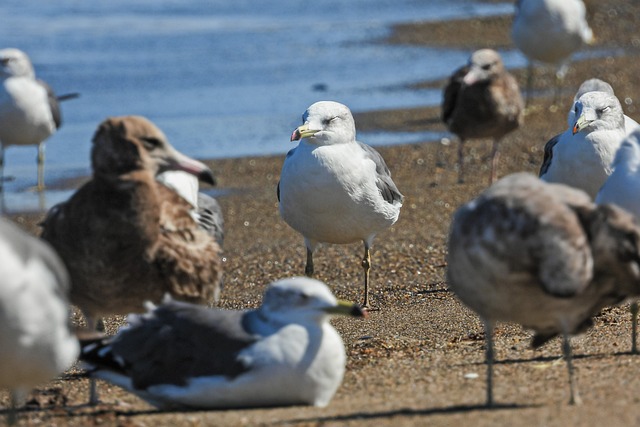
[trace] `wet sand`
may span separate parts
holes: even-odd
[[[640,420],[640,357],[630,355],[630,320],[626,307],[610,308],[597,318],[595,327],[573,340],[578,385],[584,405],[569,407],[566,369],[557,338],[537,351],[529,349],[530,333],[516,326],[501,324],[496,330],[495,399],[499,406],[489,411],[483,407],[485,393],[484,336],[481,322],[448,291],[445,281],[446,238],[452,212],[485,188],[488,182],[490,141],[473,141],[467,144],[467,184],[456,184],[456,143],[427,142],[379,149],[406,199],[397,225],[377,237],[373,250],[372,303],[378,310],[365,320],[337,319],[333,322],[343,336],[348,355],[347,372],[342,386],[327,408],[300,407],[246,410],[157,413],[142,401],[116,387],[100,383],[102,403],[97,408],[81,407],[88,399],[87,381],[73,372],[36,390],[31,396],[29,410],[21,413],[21,425],[281,425],[472,425],[481,426],[582,425],[637,425]],[[279,218],[275,190],[284,156],[211,161],[221,188],[230,192],[219,199],[225,213],[225,287],[220,305],[227,308],[257,307],[266,284],[276,279],[303,273],[305,255],[302,238]],[[552,68],[537,71],[536,88],[540,93],[527,113],[524,127],[505,137],[499,176],[518,171],[538,172],[545,141],[566,128],[566,112],[577,86],[586,78],[598,77],[611,82],[628,115],[640,120],[636,105],[640,100],[640,37],[634,17],[640,16],[640,5],[615,0],[589,3],[590,21],[598,42],[591,48],[616,50],[616,55],[574,63],[564,81],[562,104],[551,107]],[[509,47],[510,16],[445,24],[439,23],[403,25],[385,42],[428,44],[454,48]],[[327,282],[338,297],[358,301],[362,300],[361,244],[320,247],[315,258],[317,277]],[[439,107],[356,114],[359,130],[445,130],[439,119]],[[23,227],[36,234],[41,214],[12,216]],[[110,333],[123,323],[121,317],[107,322]],[[444,82],[423,82],[424,86],[441,87]],[[4,392],[0,404],[6,406],[9,400]],[[523,82],[521,70],[514,73]]]

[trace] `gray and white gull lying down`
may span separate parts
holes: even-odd
[[[337,314],[361,317],[367,314],[356,305],[336,299],[325,284],[313,279],[303,277],[285,279],[272,283],[266,291],[262,305],[258,309],[245,311],[213,309],[168,299],[156,307],[150,304],[148,314],[129,316],[129,324],[114,337],[101,340],[84,342],[81,357],[93,376],[119,385],[160,408],[219,408],[299,405],[326,406],[341,383],[345,369],[346,355],[341,337],[328,321],[330,315]]]

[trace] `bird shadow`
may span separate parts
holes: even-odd
[[[372,420],[402,416],[406,417],[440,415],[466,413],[474,411],[494,411],[520,409],[538,407],[541,405],[526,404],[526,405],[505,403],[503,404],[494,404],[493,406],[479,405],[457,405],[442,407],[420,409],[404,408],[386,411],[368,412],[356,412],[349,414],[320,417],[299,418],[280,421],[274,424],[314,423],[344,422],[358,420]]]

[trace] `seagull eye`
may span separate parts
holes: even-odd
[[[152,137],[143,137],[141,139],[144,146],[148,151],[152,151],[162,145],[162,143],[158,138]]]
[[[486,64],[481,67],[484,70],[489,70],[491,68],[491,64]]]

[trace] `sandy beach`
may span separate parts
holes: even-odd
[[[34,391],[20,417],[20,425],[111,425],[134,426],[165,425],[389,425],[398,426],[421,425],[529,426],[536,425],[624,426],[640,424],[640,356],[630,354],[630,317],[627,307],[608,308],[595,320],[595,327],[573,340],[578,385],[584,405],[570,407],[566,368],[558,338],[536,351],[529,349],[530,333],[517,326],[501,324],[496,329],[496,365],[494,395],[498,408],[485,409],[484,332],[478,317],[461,305],[445,284],[446,240],[451,216],[455,209],[481,192],[488,184],[490,141],[474,141],[467,143],[467,183],[458,185],[456,165],[457,141],[446,144],[439,141],[379,148],[406,199],[398,223],[390,230],[378,236],[373,247],[372,304],[376,309],[366,320],[336,319],[333,323],[343,337],[348,354],[347,371],[342,385],[327,408],[300,407],[265,409],[161,413],[118,387],[99,382],[102,404],[87,408],[88,382],[76,369]],[[305,254],[302,238],[280,219],[275,191],[284,156],[208,161],[226,195],[219,198],[225,217],[226,238],[224,252],[225,284],[220,307],[238,309],[258,306],[267,283],[280,278],[303,274]],[[504,138],[499,176],[523,170],[538,174],[545,141],[566,128],[566,114],[578,85],[587,78],[598,77],[611,83],[627,114],[640,121],[640,65],[640,33],[637,29],[640,3],[617,0],[588,1],[589,21],[597,40],[590,48],[604,53],[595,58],[573,63],[562,88],[562,103],[551,106],[554,70],[549,67],[535,71],[535,89],[542,95],[535,98],[527,112],[524,126]],[[424,44],[450,48],[510,48],[511,16],[480,20],[402,25],[396,28],[392,36],[380,43]],[[360,244],[320,247],[315,256],[317,277],[327,283],[339,298],[360,302],[363,295]],[[358,130],[444,131],[438,107],[355,114]],[[11,218],[35,235],[43,214],[17,214]],[[107,320],[108,332],[114,332],[124,323],[121,317]],[[444,81],[425,81],[420,86],[443,87]],[[8,393],[0,393],[0,406],[7,407]],[[521,84],[525,81],[522,69],[513,71]]]

